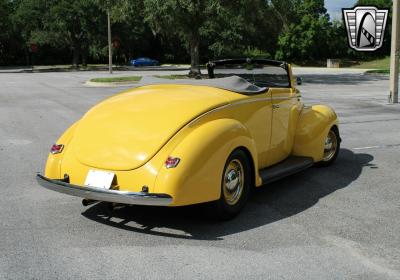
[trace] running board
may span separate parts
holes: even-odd
[[[304,170],[314,165],[313,159],[308,157],[301,157],[291,156],[285,160],[273,166],[260,170],[259,174],[262,180],[263,185],[276,181],[283,178],[294,174]]]

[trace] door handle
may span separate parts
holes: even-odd
[[[273,109],[277,109],[280,108],[280,105],[275,104],[273,105],[272,106]]]

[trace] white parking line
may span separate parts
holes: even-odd
[[[396,147],[400,147],[400,144],[394,144],[390,145],[386,145],[372,146],[362,147],[352,148],[352,150],[361,150],[374,149],[391,148]]]

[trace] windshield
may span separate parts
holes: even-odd
[[[283,65],[273,62],[278,65],[272,65],[260,62],[254,61],[240,61],[226,60],[228,61],[211,62],[209,68],[209,78],[220,78],[232,76],[236,75],[259,87],[271,87],[286,88],[290,87],[290,81],[287,69],[285,69]]]

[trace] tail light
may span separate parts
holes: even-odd
[[[170,157],[172,156],[168,157],[165,163],[167,169],[178,167],[176,166],[179,164],[180,160],[180,158],[174,157]]]
[[[52,153],[50,154],[57,154],[61,153],[64,147],[64,145],[60,144],[54,144],[51,148],[50,152]]]

